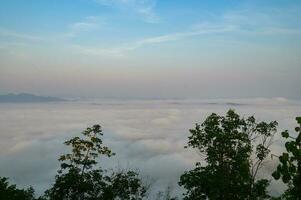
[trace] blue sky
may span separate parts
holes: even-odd
[[[205,0],[68,0],[2,0],[0,6],[0,92],[25,92],[61,96],[114,97],[211,98],[236,97],[272,97],[301,98],[301,89],[297,87],[301,72],[301,20],[301,2],[296,0],[275,0],[257,1],[219,0],[215,1]]]

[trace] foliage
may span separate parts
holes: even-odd
[[[165,191],[161,191],[157,192],[156,199],[157,200],[178,200],[178,198],[176,197],[172,197],[171,192],[172,194],[172,187],[169,185],[166,189]]]
[[[281,133],[283,138],[290,140],[285,143],[286,152],[283,153],[279,158],[280,163],[277,167],[277,169],[273,172],[272,176],[277,180],[281,178],[282,178],[282,181],[288,185],[288,189],[286,191],[283,195],[284,199],[297,199],[301,200],[301,117],[297,117],[296,120],[299,125],[300,126],[295,128],[295,130],[298,134],[296,138],[290,135],[288,131],[287,130]]]
[[[142,179],[139,179],[138,173],[133,171],[128,171],[126,172],[121,171],[117,172],[113,172],[110,176],[106,176],[106,182],[108,183],[102,193],[100,199],[114,199],[135,200],[140,200],[145,196],[147,191],[147,187],[146,186],[142,186],[143,184],[141,180]]]
[[[145,195],[146,189],[139,178],[138,173],[132,171],[124,172],[114,172],[108,176],[101,168],[97,166],[98,161],[97,159],[101,156],[105,156],[110,157],[114,155],[108,147],[104,146],[101,137],[103,135],[102,130],[100,125],[95,125],[87,128],[82,134],[85,138],[75,137],[65,142],[66,146],[71,146],[72,152],[61,156],[58,161],[61,161],[61,168],[58,172],[53,187],[45,192],[45,198],[53,200],[89,200],[104,199],[109,200],[113,199],[136,200],[140,200]]]
[[[19,189],[13,184],[9,184],[8,179],[9,178],[1,177],[0,178],[0,199],[7,200],[34,200],[34,191],[32,187],[30,187],[27,189]]]
[[[272,139],[276,131],[277,122],[274,121],[269,123],[263,122],[257,123],[253,116],[246,119],[242,118],[232,110],[229,110],[226,116],[220,116],[214,113],[209,116],[201,125],[197,124],[195,128],[190,130],[191,135],[188,138],[188,146],[197,149],[200,154],[205,157],[206,164],[197,161],[195,169],[186,172],[181,176],[179,184],[184,187],[187,191],[184,198],[188,200],[216,199],[230,200],[231,199],[266,199],[269,197],[266,190],[269,183],[266,179],[257,180],[257,174],[270,152],[269,148],[272,142]]]

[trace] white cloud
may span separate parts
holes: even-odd
[[[156,0],[95,0],[99,3],[106,6],[111,6],[120,9],[135,13],[136,14],[143,17],[144,21],[148,22],[149,23],[156,23],[160,21],[158,16],[155,14],[154,9],[156,5]]]
[[[195,122],[202,122],[212,111],[223,115],[230,106],[226,104],[231,101],[238,104],[233,106],[241,116],[255,115],[258,120],[264,120],[268,121],[275,120],[279,121],[279,129],[292,129],[296,126],[294,118],[300,114],[301,102],[293,102],[289,100],[259,98],[257,99],[235,99],[199,101],[195,100],[151,101],[126,102],[122,101],[118,104],[114,105],[104,101],[99,104],[91,104],[87,102],[79,102],[43,104],[0,104],[0,172],[1,176],[9,176],[15,183],[26,186],[33,185],[40,194],[52,181],[58,167],[57,157],[66,149],[63,144],[64,140],[78,134],[89,125],[101,122],[104,132],[104,143],[110,147],[118,154],[114,157],[109,159],[102,163],[104,167],[109,168],[119,165],[121,167],[138,168],[143,176],[153,177],[161,189],[170,183],[176,183],[183,172],[193,167],[195,161],[200,159],[195,151],[183,148],[186,143],[189,134],[188,130],[194,127]],[[275,153],[283,151],[281,136],[277,134],[273,148]],[[266,175],[270,178],[270,172],[275,164],[274,160],[267,166]],[[280,191],[283,187],[273,183],[271,190],[275,192]],[[179,187],[175,185],[175,191],[180,191]],[[218,104],[207,104],[211,102]]]
[[[74,47],[86,54],[96,55],[109,56],[114,56],[121,57],[125,56],[128,51],[132,51],[141,48],[145,46],[163,43],[173,41],[183,40],[184,39],[196,36],[204,35],[212,33],[222,33],[234,31],[237,28],[234,26],[211,26],[213,27],[205,26],[198,26],[198,28],[194,27],[194,29],[186,31],[187,32],[177,32],[158,36],[145,38],[140,40],[117,47],[105,48],[95,48],[85,47],[81,45],[75,45]]]
[[[97,27],[98,26],[94,23],[88,22],[79,22],[75,23],[71,25],[71,29],[75,30],[76,31],[85,31],[93,29]]]
[[[79,46],[82,51],[87,54],[120,57],[124,57],[128,51],[132,51],[146,46],[168,42],[181,40],[202,35],[213,34],[218,34],[222,35],[227,33],[236,34],[241,36],[248,35],[258,36],[281,35],[301,35],[301,27],[286,27],[284,22],[279,19],[288,18],[288,16],[282,16],[277,10],[273,9],[267,12],[250,10],[232,11],[225,13],[221,16],[217,16],[215,21],[204,21],[193,25],[185,31],[170,33],[152,37],[148,37],[115,47],[104,48]],[[134,2],[125,0],[123,1],[101,1],[105,4],[124,4],[129,4]],[[275,13],[281,15],[277,17],[278,21],[274,17]]]
[[[87,16],[89,17],[85,17],[82,21],[75,22],[71,24],[70,25],[71,33],[74,35],[81,32],[94,31],[101,28],[106,25],[104,18],[97,16]]]
[[[18,38],[27,41],[47,42],[52,43],[60,40],[62,44],[70,47],[70,49],[83,54],[116,58],[117,57],[121,58],[126,56],[128,52],[151,45],[182,40],[203,35],[217,34],[222,36],[225,34],[235,34],[234,41],[239,36],[251,35],[256,37],[277,36],[281,35],[290,36],[299,36],[301,33],[301,28],[286,26],[285,18],[289,20],[297,13],[290,14],[289,10],[282,12],[276,9],[266,10],[268,11],[258,10],[247,9],[243,10],[226,12],[220,16],[214,16],[215,20],[207,21],[203,21],[197,24],[189,25],[186,30],[138,39],[122,43],[117,46],[104,47],[100,44],[95,44],[92,46],[87,46],[81,43],[71,44],[66,39],[70,37],[74,37],[78,36],[82,33],[98,30],[107,24],[103,17],[97,16],[93,16],[87,17],[80,21],[67,25],[67,31],[63,32],[63,33],[47,35],[42,37],[18,32],[11,30],[0,28],[0,36]],[[156,1],[150,0],[97,0],[98,3],[108,6],[111,6],[133,11],[142,15],[146,18],[153,18],[149,16],[155,15],[154,12]],[[94,33],[93,38],[97,37]],[[248,43],[250,41],[244,41]]]

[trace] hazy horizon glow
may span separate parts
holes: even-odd
[[[257,0],[231,1],[221,0],[217,1],[143,0],[60,0],[48,1],[31,0],[25,1],[12,0],[0,2],[0,94],[14,92],[28,92],[43,95],[49,95],[65,97],[107,97],[130,98],[233,98],[256,97],[280,97],[301,99],[301,89],[299,85],[301,70],[301,2],[296,0],[286,1],[263,1]]]

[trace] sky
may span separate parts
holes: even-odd
[[[301,99],[301,89],[300,85],[301,71],[301,1],[295,0],[216,0],[98,0],[1,0],[0,5],[0,94],[26,92],[41,95],[47,95],[64,97],[113,98],[236,98],[263,97],[280,97],[292,99]]]

